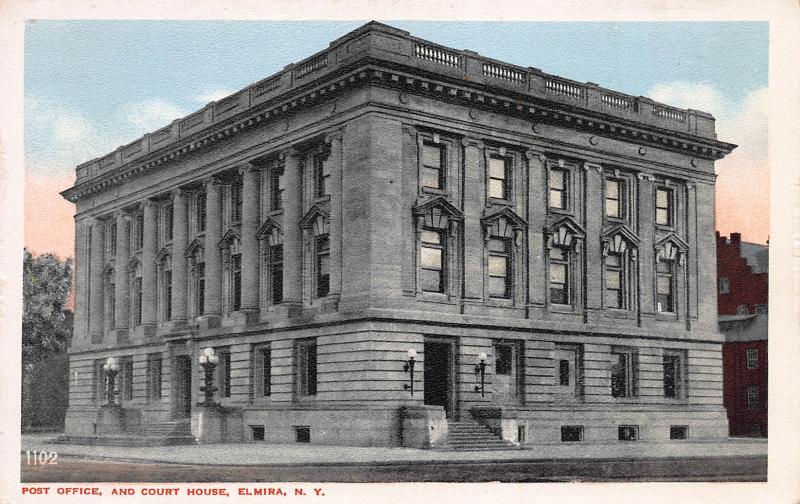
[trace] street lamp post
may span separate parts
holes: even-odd
[[[116,384],[115,380],[120,368],[119,359],[115,357],[109,357],[103,365],[103,369],[106,374],[106,399],[107,403],[106,406],[111,407],[117,406],[115,398],[116,394]]]
[[[477,393],[478,389],[481,393],[481,397],[485,397],[485,374],[487,354],[483,352],[479,354],[479,364],[475,368],[475,372],[480,375],[480,388],[476,385],[475,389]]]
[[[409,391],[412,397],[414,393],[414,374],[415,360],[418,352],[414,349],[409,349],[407,353],[408,359],[404,365],[404,371],[410,373],[409,380],[409,384],[404,384],[404,388]]]
[[[213,373],[219,359],[213,348],[210,347],[205,349],[198,359],[200,364],[204,371],[204,386],[200,387],[204,394],[204,401],[199,404],[206,406],[210,406],[214,405],[213,394],[219,389],[213,385]]]

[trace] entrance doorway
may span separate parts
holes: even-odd
[[[454,418],[456,413],[454,387],[454,378],[455,364],[454,360],[455,350],[455,342],[451,340],[428,338],[424,344],[424,404],[429,405],[435,405],[444,407],[447,418]]]
[[[185,418],[191,416],[192,392],[192,374],[191,357],[187,355],[175,356],[175,418]]]

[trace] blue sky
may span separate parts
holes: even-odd
[[[62,189],[77,163],[99,156],[229,93],[236,91],[328,46],[329,42],[368,21],[338,22],[29,20],[25,33],[25,120],[26,169],[28,177],[58,177]],[[720,186],[730,179],[733,188],[742,174],[756,166],[766,171],[766,95],[768,68],[768,23],[762,22],[563,23],[559,22],[432,22],[383,21],[417,36],[459,49],[469,49],[486,56],[581,81],[590,81],[631,95],[643,95],[678,106],[695,108],[715,113],[719,138],[744,146],[720,164]],[[726,163],[737,167],[725,170]]]

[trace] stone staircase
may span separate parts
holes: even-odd
[[[497,436],[485,426],[474,421],[456,421],[448,420],[448,435],[444,444],[438,446],[437,449],[448,451],[474,451],[507,450],[518,449],[518,446]]]
[[[145,425],[141,427],[138,433],[107,434],[105,435],[70,437],[63,436],[53,441],[57,443],[63,443],[89,445],[139,447],[151,446],[188,445],[196,442],[191,432],[191,425],[189,419],[181,419]]]

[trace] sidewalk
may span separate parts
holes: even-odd
[[[394,447],[348,447],[302,444],[267,444],[261,443],[192,445],[153,447],[88,446],[48,443],[56,436],[50,435],[22,435],[21,440],[21,453],[27,450],[54,451],[59,455],[97,460],[202,465],[265,466],[285,466],[383,464],[483,462],[582,459],[612,459],[767,456],[767,439],[729,439],[721,442],[667,443],[659,444],[639,442],[632,443],[541,445],[518,450],[453,452]]]

